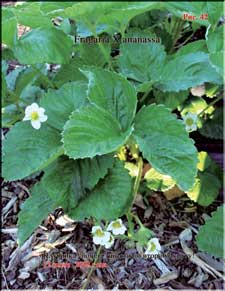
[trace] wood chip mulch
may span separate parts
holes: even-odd
[[[161,260],[172,273],[165,276],[153,259],[147,259],[143,257],[141,247],[132,242],[117,239],[111,249],[102,251],[98,263],[103,263],[95,268],[87,287],[97,289],[149,289],[166,288],[171,290],[182,289],[223,289],[223,279],[213,273],[208,273],[197,264],[193,263],[182,248],[179,238],[182,231],[189,229],[192,235],[191,240],[187,242],[189,247],[202,260],[222,275],[225,264],[220,260],[198,251],[194,238],[199,228],[222,201],[220,198],[207,208],[201,207],[193,203],[185,196],[168,202],[161,193],[151,193],[147,196],[147,204],[140,196],[133,209],[138,215],[144,225],[154,231],[156,237],[158,237],[163,249],[164,256]],[[19,182],[3,183],[2,188],[2,289],[80,289],[84,283],[90,268],[79,265],[84,261],[89,262],[93,261],[96,248],[92,241],[90,220],[83,223],[76,223],[64,215],[62,209],[58,209],[47,217],[42,224],[20,249],[17,244],[17,223],[18,213],[23,202],[30,194],[29,189],[38,179],[24,180]]]

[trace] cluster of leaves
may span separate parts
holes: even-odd
[[[25,202],[19,216],[19,240],[21,244],[51,211],[61,206],[69,216],[76,220],[92,217],[98,220],[115,219],[128,212],[134,199],[133,180],[118,157],[118,150],[123,146],[130,146],[134,143],[138,145],[140,153],[136,161],[142,156],[151,164],[155,172],[149,174],[152,180],[156,174],[169,176],[166,186],[174,184],[187,193],[189,197],[203,205],[207,205],[213,201],[211,192],[205,193],[207,199],[193,195],[200,182],[209,179],[216,179],[209,168],[202,170],[198,167],[198,153],[191,138],[186,131],[182,119],[178,119],[174,111],[181,117],[188,111],[198,113],[204,112],[200,121],[201,133],[216,138],[214,129],[222,115],[213,106],[209,107],[204,98],[191,96],[189,89],[195,86],[206,84],[206,98],[217,97],[222,85],[222,75],[221,58],[223,47],[221,34],[223,29],[217,24],[222,12],[220,3],[202,2],[181,3],[177,2],[95,2],[91,4],[84,2],[28,2],[18,6],[3,8],[2,37],[4,43],[2,72],[3,126],[12,127],[7,135],[3,145],[3,175],[6,181],[18,180],[43,170],[45,176],[32,188],[32,195]],[[48,119],[39,130],[34,130],[28,122],[21,121],[24,116],[24,108],[35,101],[44,108]],[[177,41],[188,34],[193,33],[202,26],[208,26],[206,39],[177,47]],[[123,38],[149,38],[160,37],[162,42],[135,43],[119,42],[114,40],[117,35]],[[196,20],[192,24],[182,20],[182,16],[185,11],[198,15],[210,12],[209,20]],[[110,38],[112,42],[87,44],[76,41],[78,36],[94,41],[93,37]],[[18,25],[28,31],[18,37]],[[18,65],[12,72],[8,66],[13,61]]]

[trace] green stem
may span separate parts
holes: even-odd
[[[175,31],[172,45],[170,50],[169,53],[172,53],[174,51],[177,40],[180,38],[180,34],[182,30],[183,26],[183,22],[182,20],[178,20]]]
[[[38,69],[33,65],[30,66],[35,70],[33,71],[35,71],[40,75],[41,75],[42,78],[49,84],[51,88],[56,89],[57,89],[57,86],[45,75]]]
[[[142,176],[143,160],[140,156],[137,161],[138,165],[138,173],[135,180],[133,190],[133,200],[129,209],[126,215],[127,217],[129,230],[131,238],[134,232],[133,231],[133,227],[132,218],[133,214],[131,212],[132,206],[136,198],[140,184]]]
[[[105,59],[107,62],[109,66],[109,69],[113,71],[113,68],[112,63],[109,55],[109,58],[108,55],[102,43],[100,42],[98,43],[100,50],[101,50],[103,54]]]
[[[7,90],[8,94],[13,98],[13,102],[14,101],[18,111],[20,111],[19,102],[19,96],[18,96],[12,91],[8,89]]]
[[[193,37],[194,33],[194,32],[188,37],[187,38],[183,43],[176,47],[174,48],[179,48],[183,46],[185,44]]]
[[[208,108],[209,108],[223,98],[223,95],[219,95],[219,96],[206,106],[198,115],[199,118]]]
[[[110,55],[108,55],[102,43],[100,42],[97,43],[105,59],[109,66],[109,69],[112,70],[113,70],[113,68],[111,60]],[[94,36],[96,39],[98,36],[96,32],[95,26],[93,25],[89,22],[87,23],[86,23],[89,28],[91,32]]]
[[[133,191],[134,195],[133,202],[132,204],[133,204],[136,198],[137,193],[140,185],[142,175],[143,161],[143,160],[140,156],[138,159],[138,174],[135,180]],[[132,207],[132,205],[130,206]]]
[[[103,246],[101,245],[100,245],[97,251],[95,259],[93,264],[89,272],[86,280],[84,284],[81,289],[81,290],[85,290],[85,289],[87,286],[90,280],[92,274],[94,270],[96,264],[99,258],[99,256],[101,252]],[[106,230],[109,223],[107,220],[105,223],[105,228]],[[100,221],[98,221],[99,226],[100,225]]]
[[[132,215],[130,210],[129,210],[126,215],[128,223],[129,230],[128,235],[128,236],[131,240],[134,233],[132,219]]]
[[[140,226],[142,226],[143,225],[138,216],[132,213],[131,214],[133,218],[134,216],[134,218],[139,225]]]
[[[141,98],[140,101],[140,103],[143,103],[148,96],[152,89],[152,85],[151,83],[149,88],[144,94]]]
[[[95,266],[99,258],[100,253],[102,248],[102,246],[100,245],[97,251],[95,259],[93,264],[89,272],[86,280],[81,289],[81,290],[85,290],[88,284],[92,274],[95,268]]]

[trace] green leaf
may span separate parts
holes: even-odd
[[[171,108],[171,110],[174,110],[186,100],[189,94],[189,93],[187,90],[178,92],[162,92],[158,90],[154,90],[154,94],[157,104],[163,104],[167,107]]]
[[[64,13],[65,8],[67,8],[73,5],[73,2],[68,2],[58,1],[52,2],[49,1],[45,2],[39,2],[40,6],[40,10],[46,15],[50,16],[51,18],[55,17],[60,16],[64,18],[65,16],[65,11]]]
[[[80,108],[87,103],[86,93],[87,87],[85,83],[81,82],[74,82],[65,84],[58,90],[49,89],[47,93],[45,93],[41,99],[40,106],[46,109],[46,114],[48,117],[48,124],[53,127],[61,131],[62,131],[64,125],[69,118],[70,114],[75,110]]]
[[[202,135],[213,139],[221,139],[221,141],[224,137],[223,136],[224,132],[223,125],[223,108],[217,108],[211,117],[208,119],[203,123],[203,127],[199,130]]]
[[[196,239],[199,250],[209,253],[209,254],[219,258],[224,258],[224,240],[223,242],[224,236],[224,203],[222,206],[218,207],[216,211],[212,214],[212,217],[207,220],[205,224],[206,225],[201,226],[198,234]]]
[[[221,17],[223,16],[223,4],[222,0],[221,2],[214,1],[216,2],[207,1],[206,4],[208,12],[209,22],[215,26],[217,26],[216,25]]]
[[[147,171],[144,178],[145,178],[147,187],[152,190],[157,191],[161,191],[163,192],[168,190],[172,188],[176,184],[175,182],[170,176],[161,174],[157,171],[154,169],[152,168],[148,171]]]
[[[198,153],[198,160],[199,158],[198,166],[198,170],[202,172],[206,172],[213,175],[217,177],[220,182],[222,183],[223,179],[223,172],[220,166],[215,162],[211,158],[208,154],[207,152],[202,151]]]
[[[187,196],[192,200],[196,202],[200,205],[203,206],[207,206],[209,205],[215,200],[219,193],[219,190],[221,186],[220,182],[217,177],[209,173],[205,172],[203,173],[198,173],[198,176],[193,187],[190,191],[187,192]]]
[[[99,3],[94,1],[91,6],[90,4],[84,2],[80,2],[64,10],[66,14],[70,18],[76,20],[78,28],[77,30],[78,34],[84,37],[90,36],[94,33],[98,33],[107,32],[111,34],[118,32],[124,32],[130,20],[137,15],[141,14],[147,11],[158,8],[164,5],[163,3],[159,3],[153,2],[149,3],[145,2],[124,2],[126,3],[118,2],[103,2]]]
[[[207,45],[205,40],[196,40],[198,41],[194,41],[183,46],[171,57],[175,58],[179,56],[185,55],[197,52],[201,52],[208,53]]]
[[[21,246],[24,242],[47,216],[51,211],[55,210],[59,205],[52,200],[48,194],[45,188],[39,182],[33,189],[29,198],[22,204],[22,208],[19,213],[18,220],[18,235],[19,245]]]
[[[40,98],[42,97],[44,90],[43,91],[40,87],[34,86],[33,86],[30,84],[28,84],[23,90],[20,96],[20,101],[19,103],[21,107],[28,106],[26,105],[31,104],[35,102],[38,103]]]
[[[125,132],[122,131],[120,126],[117,120],[109,113],[103,109],[93,104],[93,105],[81,108],[80,110],[73,112],[68,122],[64,125],[63,139],[65,151],[68,156],[75,159],[80,158],[89,158],[93,157],[97,155],[101,155],[114,152],[115,151],[126,142],[131,133],[132,129],[131,128]]]
[[[205,93],[208,98],[213,98],[219,93],[220,87],[219,85],[216,85],[208,83],[206,84],[205,85]]]
[[[157,80],[159,71],[163,70],[166,57],[164,46],[159,43],[155,42],[139,43],[134,43],[122,43],[120,46],[120,53],[119,62],[120,70],[127,78],[143,83],[147,82],[151,80]],[[127,38],[148,38],[150,39],[155,38],[155,35],[148,32],[144,32],[139,30],[134,30],[124,36]]]
[[[2,72],[1,81],[2,79],[2,83],[1,94],[3,95],[1,95],[4,101],[5,99],[6,101],[7,88],[7,84],[5,78],[5,76]]]
[[[79,48],[80,56],[83,60],[83,62],[87,65],[93,65],[99,67],[103,67],[111,57],[110,55],[111,49],[110,44],[108,43],[97,44],[93,43],[80,43]],[[103,47],[101,51],[100,46],[100,45]],[[104,54],[103,52],[102,50],[104,50]],[[91,38],[88,39],[91,40]]]
[[[69,211],[72,208],[76,207],[78,201],[87,195],[88,191],[92,190],[99,180],[105,177],[108,171],[108,169],[112,167],[113,163],[113,155],[103,155],[105,156],[96,157],[92,159],[84,159],[72,160],[65,157],[62,157],[55,162],[46,169],[45,174],[41,182],[47,190],[51,198],[55,201],[59,201],[61,206],[63,207],[65,211]]]
[[[72,39],[68,36],[62,31],[55,28],[36,28],[29,32],[18,40],[17,44],[14,48],[14,54],[21,64],[34,64],[43,63],[64,64],[69,62],[72,51],[72,47],[73,43]]]
[[[2,127],[11,127],[14,123],[20,119],[18,111],[18,109],[15,104],[10,104],[2,108]]]
[[[15,57],[12,50],[8,47],[6,47],[4,48],[3,46],[2,51],[2,59],[4,60],[8,60],[6,61],[11,60],[15,60]]]
[[[10,9],[3,7],[2,10],[2,19],[3,17],[2,24],[2,43],[6,44],[8,47],[13,48],[16,42],[17,38],[17,22],[15,17]]]
[[[175,92],[188,89],[188,88],[200,85],[206,82],[210,82],[220,84],[222,81],[221,77],[216,73],[215,69],[211,66],[209,62],[209,58],[207,54],[200,52],[196,52],[198,53],[193,53],[185,55],[180,56],[170,61],[164,66],[162,71],[160,72],[161,76],[158,73],[158,80],[154,86],[163,91],[175,91]]]
[[[120,70],[129,79],[142,83],[138,91],[146,91],[145,84],[150,87],[149,81],[152,81],[153,86],[163,91],[176,92],[187,89],[191,87],[203,84],[205,82],[222,83],[222,79],[210,63],[208,54],[201,52],[189,53],[187,54],[179,53],[172,58],[166,55],[164,48],[160,43],[148,42],[150,43],[121,43],[121,55],[119,59]],[[142,33],[137,31],[133,31],[125,37],[131,36],[134,37],[140,36],[142,37],[147,36],[151,37],[148,32]]]
[[[146,246],[149,240],[153,235],[154,234],[153,231],[152,231],[144,226],[145,225],[141,225],[137,232],[136,231],[133,235],[132,233],[132,239],[136,240],[137,241],[138,241],[141,246]]]
[[[84,64],[82,60],[76,57],[77,58],[71,59],[71,60],[69,64],[62,65],[61,67],[56,73],[53,79],[54,84],[55,84],[59,87],[66,83],[70,82],[79,81],[85,81],[86,79],[79,69],[80,68],[82,68]]]
[[[196,19],[191,22],[193,23],[198,23],[202,25],[203,26],[207,26],[209,25],[209,21],[200,19],[200,16],[203,14],[207,14],[208,12],[208,10],[206,6],[206,2],[193,2],[189,1],[181,2],[175,1],[177,2],[165,2],[165,6],[167,10],[168,9],[171,14],[176,16],[181,19],[182,19],[184,14],[187,13],[190,15],[195,16],[196,16]]]
[[[64,211],[68,212],[73,207],[75,207],[80,199],[86,196],[87,192],[94,188],[100,178],[104,178],[107,173],[109,168],[112,167],[113,161],[112,155],[107,155],[105,156],[97,157],[93,159],[74,160],[70,160],[64,156],[60,158],[46,169],[44,176],[41,181],[35,185],[31,192],[31,196],[25,201],[19,214],[19,219],[18,223],[19,227],[19,241],[21,245],[49,213],[59,206],[64,208]]]
[[[87,77],[89,81],[88,88],[88,97],[90,101],[103,108],[112,114],[115,119],[117,119],[121,126],[124,131],[130,127],[135,115],[137,102],[136,93],[134,87],[124,78],[116,73],[110,72],[106,70],[94,68],[90,68],[82,70]]]
[[[6,74],[8,69],[8,66],[6,61],[2,61],[1,77],[2,83],[2,87],[1,89],[2,95],[1,95],[3,100],[6,100],[7,88],[6,78]]]
[[[199,171],[203,172],[205,170],[208,168],[212,161],[207,152],[202,151],[198,153],[198,159],[199,161],[197,166]]]
[[[157,105],[153,104],[147,107],[143,107],[136,116],[135,121],[135,126],[134,135],[145,158],[147,159],[154,169],[163,174],[171,176],[179,187],[183,190],[188,190],[193,186],[195,177],[197,172],[197,152],[192,140],[189,138],[184,126],[183,121],[176,119],[175,115],[171,114],[169,109],[162,105]]]
[[[28,68],[24,68],[23,71],[19,72],[19,73],[16,79],[15,86],[15,94],[18,96],[20,96],[23,91],[29,84],[33,84],[34,82],[37,78],[37,73],[33,68],[29,67]],[[41,70],[41,67],[40,68]]]
[[[131,204],[133,200],[132,189],[132,181],[126,169],[124,169],[123,163],[117,160],[115,163],[113,168],[109,170],[109,172],[107,176],[97,184],[97,185],[87,196],[80,200],[76,208],[72,209],[69,214],[73,219],[78,220],[82,220],[85,218],[93,217],[99,220],[103,219],[106,220],[114,219],[119,217],[126,213]]]
[[[16,68],[10,72],[6,76],[7,87],[12,91],[14,91],[16,87],[16,81],[19,75],[24,69],[23,67],[18,67]]]
[[[53,27],[53,24],[50,18],[50,17],[45,16],[40,10],[40,3],[36,2],[38,3],[29,3],[29,4],[22,7],[18,6],[13,9],[13,13],[14,13],[17,19],[18,23],[32,28],[45,27]]]
[[[7,181],[11,181],[21,179],[33,173],[42,169],[47,166],[59,156],[63,153],[62,146],[60,140],[60,134],[55,130],[50,127],[46,124],[42,125],[41,129],[36,130],[31,126],[30,122],[18,122],[9,132],[6,136],[3,144],[4,148],[3,155],[3,176]]]
[[[209,56],[210,64],[211,62],[212,67],[214,67],[217,73],[222,77],[223,77],[224,67],[222,60],[223,60],[224,55],[224,51],[220,51],[220,52],[211,53]]]
[[[206,37],[206,41],[208,49],[210,53],[214,53],[216,52],[223,51],[224,46],[223,37],[223,26],[221,26],[213,30],[210,28]]]

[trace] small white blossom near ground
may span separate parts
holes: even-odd
[[[113,234],[116,235],[124,234],[126,232],[126,228],[124,224],[123,224],[121,219],[117,219],[117,220],[111,222],[107,228],[108,231],[112,231]]]
[[[145,250],[145,255],[152,255],[159,254],[161,250],[161,246],[159,242],[158,238],[154,238],[150,239],[147,245],[146,252]]]
[[[198,118],[197,114],[196,114],[189,112],[183,117],[183,119],[185,124],[185,128],[187,132],[191,132],[197,130],[197,122]]]
[[[110,233],[110,237],[109,241],[106,242],[105,245],[104,245],[106,249],[110,248],[110,246],[111,248],[114,243],[114,238]]]
[[[41,107],[39,107],[37,103],[32,103],[31,105],[26,107],[25,112],[25,117],[23,118],[23,122],[24,121],[30,120],[31,122],[32,127],[36,129],[40,129],[41,125],[41,123],[46,121],[48,117],[45,114],[45,109]]]
[[[94,226],[93,228],[92,226],[93,242],[97,245],[103,245],[103,246],[108,242],[110,241],[110,236],[111,236],[110,232],[106,231],[103,231],[101,227],[102,226]]]

